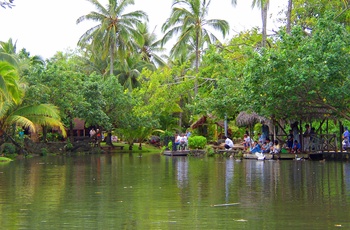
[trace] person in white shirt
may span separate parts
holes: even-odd
[[[225,136],[224,135],[225,142],[225,146],[224,146],[226,150],[231,150],[234,146],[234,145],[233,141],[229,138]]]
[[[174,141],[175,147],[173,150],[175,151],[178,150],[178,145],[179,147],[181,138],[179,134],[178,133],[175,137],[175,143]]]
[[[180,139],[180,148],[181,150],[185,150],[187,147],[187,136],[184,134],[183,133]]]

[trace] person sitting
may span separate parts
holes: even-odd
[[[292,147],[292,153],[300,153],[301,151],[301,147],[300,142],[299,144],[297,140],[295,140]]]
[[[262,153],[270,153],[272,145],[272,143],[269,138],[266,138],[266,142],[264,144],[262,148]]]
[[[281,148],[279,144],[279,142],[280,141],[276,140],[275,139],[274,144],[271,148],[271,152],[269,153],[274,154],[279,154],[281,152]]]
[[[343,150],[347,150],[348,146],[349,148],[349,143],[348,139],[347,139],[343,137],[342,145],[343,149]]]
[[[180,139],[180,150],[185,150],[187,147],[187,143],[188,139],[187,141],[187,136],[184,134],[183,133]]]
[[[225,141],[225,145],[224,146],[226,150],[231,150],[234,146],[234,145],[233,141],[229,138],[225,136],[224,137]]]
[[[261,152],[261,148],[258,142],[256,141],[254,141],[252,147],[250,149],[250,153],[254,153]]]
[[[249,135],[248,134],[244,134],[244,140],[242,144],[243,144],[244,148],[244,150],[248,150],[246,149],[250,148],[251,144],[251,139]]]
[[[180,142],[181,138],[179,134],[178,133],[175,137],[175,143],[174,141],[175,146],[173,147],[176,147],[172,150],[177,151],[180,144]]]
[[[259,145],[262,145],[264,143],[264,139],[261,133],[258,133],[258,141]]]

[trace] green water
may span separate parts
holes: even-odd
[[[249,160],[237,161],[231,158],[166,157],[159,154],[145,154],[141,156],[137,154],[108,154],[71,157],[40,157],[15,161],[0,165],[0,229],[7,229],[338,229],[350,229],[350,162],[289,161],[263,161]]]

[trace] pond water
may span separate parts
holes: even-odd
[[[350,162],[330,162],[285,160],[277,161],[236,160],[232,158],[221,158],[169,157],[158,154],[106,154],[104,155],[38,157],[29,159],[18,160],[0,165],[0,215],[1,229],[332,229],[337,228],[350,229]]]

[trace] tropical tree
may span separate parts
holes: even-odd
[[[153,64],[146,61],[142,60],[142,56],[136,53],[129,53],[125,58],[118,63],[118,68],[116,72],[119,82],[123,87],[131,92],[134,88],[136,88],[140,86],[139,79],[139,77],[143,68],[146,68],[154,71],[155,67]]]
[[[139,45],[139,52],[142,56],[142,60],[151,63],[156,66],[158,67],[162,67],[166,65],[165,61],[163,60],[161,56],[157,54],[165,51],[165,50],[161,45],[161,40],[157,40],[157,38],[155,32],[150,32],[147,23],[137,24],[137,28],[139,32],[143,37],[143,43]]]
[[[129,6],[134,4],[134,0],[109,0],[107,6],[103,7],[99,1],[95,0],[86,0],[95,6],[97,11],[90,12],[89,14],[79,17],[76,22],[78,24],[89,19],[98,23],[95,26],[86,31],[80,38],[78,44],[82,47],[86,47],[86,44],[91,44],[91,48],[94,50],[102,50],[102,58],[104,59],[108,57],[110,58],[109,65],[110,75],[113,75],[114,69],[114,58],[117,53],[121,59],[129,50],[135,50],[138,44],[142,43],[143,38],[136,28],[138,24],[142,23],[142,19],[149,19],[144,11],[137,11],[129,12],[124,14],[124,10]]]
[[[0,78],[1,84],[0,95],[0,133],[10,137],[9,131],[13,128],[13,125],[27,128],[35,132],[36,125],[41,125],[53,127],[58,127],[63,135],[66,136],[65,130],[60,118],[58,108],[50,104],[41,104],[27,105],[23,104],[24,91],[18,81],[17,69],[6,62],[0,62]],[[10,139],[14,142],[13,138]]]
[[[201,56],[207,46],[220,40],[208,29],[210,28],[219,30],[225,38],[229,31],[229,26],[228,21],[216,19],[207,19],[209,7],[211,1],[203,0],[174,0],[171,15],[162,26],[162,30],[165,34],[162,40],[163,45],[179,33],[180,34],[170,52],[171,56],[175,57],[183,55],[184,52],[188,52],[192,50],[195,54],[195,70],[198,72]],[[197,80],[195,83],[195,96],[198,90]],[[188,49],[188,45],[192,47],[192,49]]]
[[[267,36],[267,14],[270,1],[271,0],[253,0],[252,4],[252,8],[257,7],[261,10],[262,26],[262,47],[264,47],[266,46]]]
[[[291,23],[292,12],[293,4],[293,0],[288,0],[287,10],[286,15],[287,20],[286,27],[286,31],[289,35],[291,32],[291,27],[292,21]]]
[[[350,4],[348,0],[307,0],[309,1],[301,0],[293,0],[293,12],[291,15],[291,20],[293,24],[302,26],[305,30],[311,30],[317,22],[318,18],[324,17],[326,12],[335,12],[334,19],[340,22],[345,23],[345,25],[349,26],[350,20]]]
[[[258,7],[261,11],[262,25],[262,47],[264,47],[266,46],[267,36],[267,14],[270,1],[268,0],[253,0],[252,3],[252,8]],[[234,6],[238,5],[237,4],[237,0],[231,0],[231,4]],[[289,2],[288,9],[289,11],[289,6],[293,5],[292,4],[292,0],[288,0]]]
[[[9,102],[12,103],[19,103],[23,95],[23,92],[20,87],[19,79],[17,70],[11,65],[8,62],[0,61],[0,108],[4,106],[4,104]]]
[[[350,82],[349,77],[350,74],[348,64],[350,59],[349,52],[349,34],[342,23],[334,21],[334,13],[318,19],[311,33],[307,35],[301,26],[293,27],[291,35],[281,31],[279,40],[275,49],[271,49],[259,54],[255,53],[254,58],[250,59],[245,68],[243,89],[242,93],[245,100],[246,108],[250,108],[262,115],[273,116],[277,119],[309,117],[332,116],[350,119],[349,98],[343,96],[350,94],[349,89]]]
[[[5,61],[9,63],[17,69],[19,75],[22,76],[26,70],[27,71],[32,65],[40,63],[39,64],[43,65],[44,64],[44,60],[39,56],[36,55],[31,57],[29,52],[27,52],[25,48],[22,48],[17,54],[17,42],[12,42],[14,41],[10,38],[7,42],[1,41],[0,42],[0,60]]]

